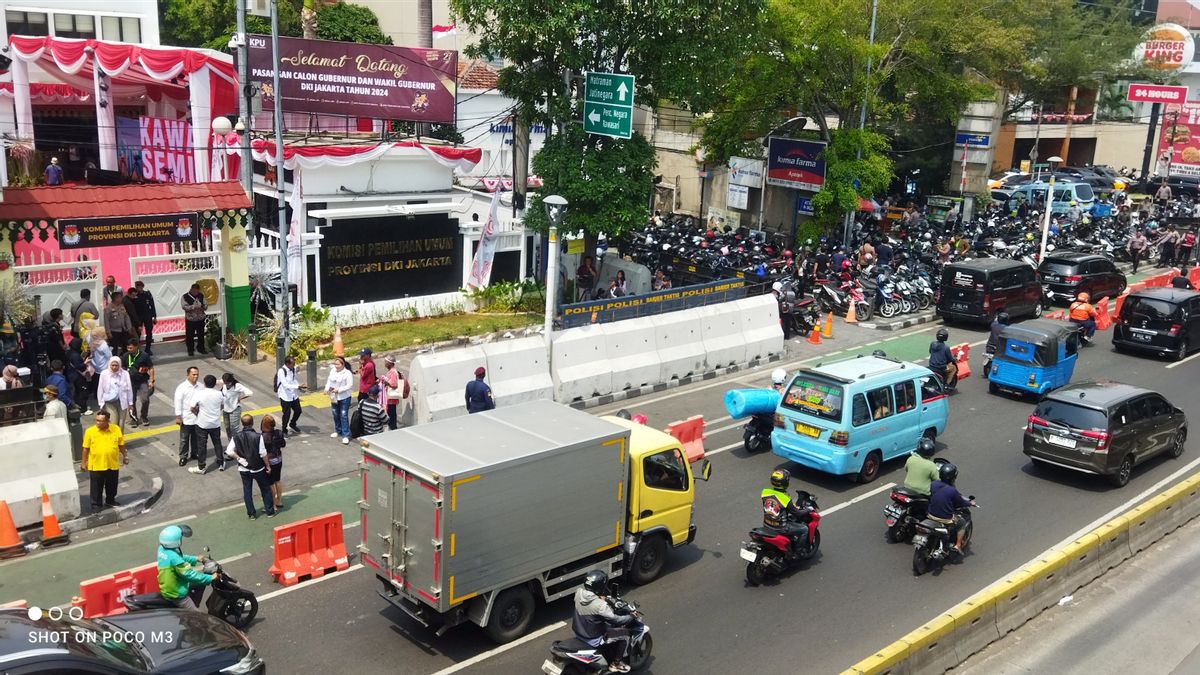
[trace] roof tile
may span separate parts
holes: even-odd
[[[459,88],[470,90],[485,90],[497,88],[499,71],[488,62],[481,59],[474,59],[470,60],[459,60],[457,70]]]
[[[150,184],[115,186],[66,185],[25,188],[5,188],[0,206],[0,221],[49,220],[68,218],[144,215],[182,212],[222,210],[252,207],[239,181],[224,181],[189,184]]]

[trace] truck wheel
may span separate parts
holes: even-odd
[[[485,631],[489,638],[499,644],[508,643],[525,634],[532,620],[535,608],[534,597],[527,586],[517,586],[503,591],[498,595],[493,605]]]
[[[660,536],[654,535],[645,538],[638,544],[632,559],[629,572],[631,580],[638,585],[646,584],[658,577],[662,572],[665,565],[667,554],[666,541]]]

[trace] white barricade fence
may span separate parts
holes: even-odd
[[[741,309],[736,302],[729,302],[697,308],[701,322],[701,337],[706,355],[706,369],[710,371],[715,369],[747,362],[747,350],[742,325]]]
[[[486,360],[487,380],[492,389],[496,405],[503,406],[544,399],[553,399],[554,383],[550,374],[545,341],[543,337],[529,337],[485,344],[482,349]]]
[[[615,392],[657,383],[661,372],[660,356],[656,346],[656,328],[650,317],[645,317],[602,324],[601,328],[607,340],[608,366],[611,370],[612,388]]]
[[[779,321],[778,304],[773,294],[765,294],[740,300],[735,303],[740,310],[743,340],[746,347],[745,362],[752,362],[783,351],[784,343],[782,328]]]
[[[570,329],[556,333],[553,340],[551,364],[551,373],[554,384],[555,400],[565,404],[576,400],[611,394],[613,390],[612,370],[608,361],[607,337],[600,325],[590,325]]]
[[[692,375],[699,375],[705,371],[705,349],[700,333],[701,321],[698,309],[689,309],[650,317],[655,326],[656,346],[660,358],[661,368],[658,382],[664,383]]]
[[[417,355],[410,366],[409,380],[413,402],[413,424],[419,424],[466,414],[465,397],[465,385],[473,379],[475,369],[481,366],[487,367],[484,350],[476,345],[467,347]]]

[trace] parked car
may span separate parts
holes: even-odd
[[[1114,298],[1124,291],[1127,284],[1126,277],[1116,267],[1112,260],[1101,255],[1070,251],[1057,251],[1048,255],[1040,264],[1038,270],[1042,278],[1043,287],[1048,297],[1053,301],[1070,302],[1076,298],[1080,292],[1088,292],[1093,302],[1103,297]]]
[[[1150,288],[1130,294],[1125,300],[1114,323],[1113,346],[1118,351],[1134,350],[1155,352],[1160,355],[1172,354],[1178,361],[1184,359],[1195,345],[1200,344],[1200,292],[1169,287],[1159,288]]]
[[[1043,308],[1043,290],[1035,269],[1022,261],[1000,258],[984,258],[945,265],[941,282],[936,295],[936,314],[946,320],[971,320],[989,324],[999,311],[1004,310],[1015,318],[1022,316],[1040,317]]]
[[[989,179],[988,184],[989,189],[1006,189],[1019,182],[1021,178],[1028,179],[1029,173],[1014,169],[1011,169],[1006,171],[995,174]]]
[[[1092,206],[1096,198],[1095,192],[1089,183],[1081,182],[1060,181],[1056,178],[1053,200],[1051,207],[1054,214],[1065,214],[1069,208],[1070,202],[1075,201],[1084,212],[1088,211]],[[1016,209],[1021,198],[1030,203],[1033,208],[1043,209],[1046,201],[1046,192],[1048,188],[1048,184],[1044,182],[1036,182],[1018,186],[1013,191],[1008,203],[1007,208],[1011,211]]]
[[[1185,413],[1154,391],[1116,382],[1085,382],[1071,385],[1048,394],[1029,416],[1023,442],[1023,450],[1036,466],[1051,465],[1104,476],[1115,486],[1122,487],[1128,483],[1134,466],[1165,452],[1176,458],[1183,454],[1187,433],[1187,422]]]
[[[100,618],[74,620],[64,615],[59,619],[50,619],[48,611],[36,620],[31,618],[28,610],[0,610],[0,665],[5,673],[24,674],[57,672],[126,675],[145,673],[176,673],[199,674],[237,673],[260,675],[265,674],[265,664],[244,634],[225,621],[205,612],[185,609],[150,610]]]
[[[1171,189],[1174,197],[1187,196],[1195,201],[1200,193],[1200,177],[1173,175],[1166,179],[1168,185]],[[1161,176],[1152,176],[1137,183],[1136,191],[1153,196],[1157,191],[1163,179]]]

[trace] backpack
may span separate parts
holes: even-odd
[[[280,384],[278,376],[278,370],[273,377],[273,381],[272,388],[273,386],[273,391],[277,393],[279,390]]]
[[[350,432],[352,437],[357,438],[364,436],[364,427],[361,412],[361,406],[356,406],[351,415],[350,420]]]

